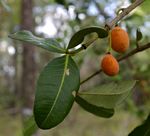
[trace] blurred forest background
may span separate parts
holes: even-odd
[[[59,55],[52,53],[48,53],[48,52],[33,46],[29,46],[25,43],[19,42],[8,38],[9,34],[23,29],[32,31],[36,35],[40,37],[51,38],[55,38],[60,42],[63,47],[67,46],[69,40],[74,33],[82,28],[89,26],[98,26],[103,27],[106,21],[113,19],[116,15],[116,12],[119,8],[126,7],[133,1],[123,0],[43,0],[0,0],[0,136],[22,136],[23,123],[24,117],[32,114],[32,110],[34,97],[35,83],[39,73],[45,64],[50,60]],[[58,126],[51,130],[44,131],[38,130],[38,136],[119,136],[125,136],[145,119],[150,109],[150,49],[149,49],[137,54],[121,63],[120,74],[112,78],[108,77],[102,73],[92,79],[81,86],[81,90],[86,90],[112,80],[137,79],[138,81],[133,92],[124,103],[118,106],[116,110],[116,113],[112,118],[108,119],[99,118],[83,110],[75,104],[67,118]],[[130,38],[130,50],[136,47],[136,29],[139,27],[143,34],[143,38],[140,42],[140,44],[144,44],[150,42],[150,1],[146,0],[141,6],[137,8],[120,23],[121,27],[128,31]],[[74,57],[80,68],[81,76],[81,81],[89,75],[93,73],[99,69],[100,59],[105,52],[109,41],[105,39],[96,41],[92,47]],[[113,52],[116,56],[118,55]]]

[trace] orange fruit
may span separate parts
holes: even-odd
[[[104,73],[109,76],[114,76],[118,74],[119,70],[119,65],[117,60],[109,53],[107,54],[103,57],[103,58],[101,62],[101,67]]]
[[[129,47],[129,37],[127,32],[118,26],[114,27],[111,31],[111,46],[113,50],[119,53],[124,53]]]

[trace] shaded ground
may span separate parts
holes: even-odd
[[[116,113],[113,117],[109,119],[105,119],[97,117],[83,110],[76,105],[75,104],[71,112],[67,118],[58,126],[57,127],[50,130],[39,130],[40,136],[127,136],[127,135],[134,127],[138,125],[140,121],[134,114],[130,114],[129,112],[121,111],[120,109],[116,111]],[[19,116],[13,117],[8,116],[7,112],[6,114],[2,114],[4,115],[0,117],[0,136],[21,136],[21,128],[22,128]]]

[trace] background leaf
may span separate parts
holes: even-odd
[[[49,39],[40,38],[35,36],[29,31],[23,30],[25,31],[19,31],[13,34],[9,35],[9,37],[13,39],[22,41],[27,42],[34,45],[38,47],[40,47],[49,51],[54,52],[61,53],[65,53],[65,51],[56,40],[52,39],[49,38]]]
[[[68,48],[68,49],[73,48],[81,43],[83,42],[81,41],[83,41],[85,36],[91,33],[96,32],[97,33],[99,38],[104,38],[108,36],[108,32],[104,29],[99,27],[90,27],[80,30],[73,35],[69,43]]]
[[[31,136],[38,130],[38,126],[37,126],[33,116],[32,116],[27,119],[25,121],[23,125],[24,126],[23,131],[23,136]]]
[[[73,91],[78,91],[80,83],[80,80],[79,71],[75,63],[71,57],[67,55],[62,57],[53,60],[49,63],[47,65],[41,73],[37,83],[36,94],[35,98],[34,111],[35,120],[36,120],[38,126],[43,129],[48,129],[54,127],[64,120],[64,119],[69,112],[71,108],[74,101]]]
[[[104,84],[98,87],[93,89],[94,90],[85,91],[78,93],[79,96],[91,104],[92,104],[96,106],[102,107],[110,109],[113,108],[118,104],[122,102],[129,94],[131,90],[134,86],[136,82],[137,81],[130,81],[122,81],[117,83],[113,82],[113,83]]]
[[[150,136],[150,114],[146,120],[145,120],[143,124],[135,128],[128,136]]]
[[[108,118],[112,116],[113,116],[114,112],[114,109],[108,109],[101,107],[99,107],[89,103],[83,99],[79,96],[77,95],[75,99],[78,104],[84,109],[89,112],[97,116],[101,117]]]
[[[142,38],[143,37],[141,32],[140,29],[137,29],[136,32],[136,41],[140,41]]]
[[[12,11],[10,7],[10,5],[9,7],[6,3],[6,1],[2,0],[0,0],[0,4],[2,4],[2,5],[5,9],[7,12],[11,12]]]

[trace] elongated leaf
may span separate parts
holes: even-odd
[[[108,118],[112,116],[113,116],[114,112],[114,109],[108,109],[101,107],[99,107],[89,103],[83,99],[79,96],[77,95],[75,99],[78,104],[84,109],[89,112],[97,116],[101,117]]]
[[[99,38],[104,38],[108,36],[108,32],[104,29],[99,27],[91,27],[87,28],[80,30],[73,35],[69,43],[68,48],[68,49],[73,48],[81,43],[83,42],[81,41],[83,41],[85,36],[91,33],[96,32],[98,34]]]
[[[64,120],[64,119],[69,112],[71,108],[74,101],[73,91],[78,91],[79,87],[80,81],[79,71],[75,63],[71,57],[67,55],[59,58],[57,58],[50,62],[48,64],[41,73],[38,80],[37,84],[35,100],[34,109],[34,114],[36,122],[39,127],[43,129],[48,129],[54,127]]]
[[[30,117],[24,122],[23,127],[24,125],[23,132],[23,136],[31,136],[38,130],[38,126],[37,126],[33,116]]]
[[[58,42],[53,39],[48,39],[40,38],[35,36],[29,31],[23,30],[25,31],[20,31],[13,34],[10,34],[9,37],[13,39],[22,41],[27,42],[34,45],[38,47],[40,47],[49,51],[54,52],[61,53],[65,53],[65,50],[62,48],[61,47]]]
[[[145,120],[143,124],[135,128],[128,136],[150,136],[150,114],[146,120]]]
[[[137,81],[122,81],[118,83],[114,83],[104,84],[98,87],[93,89],[93,90],[86,91],[78,93],[79,96],[88,102],[94,105],[110,109],[115,107],[115,106],[123,101],[129,94],[131,90],[134,86],[136,82]]]

